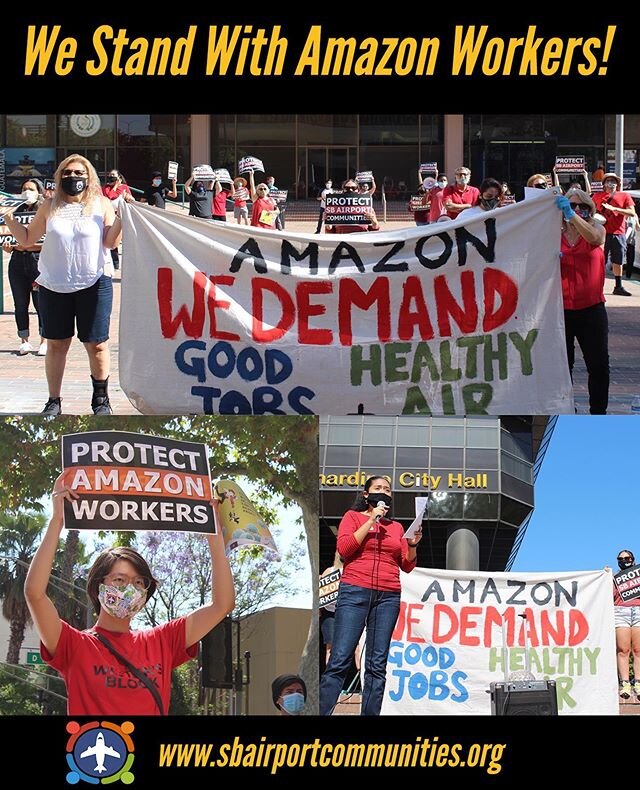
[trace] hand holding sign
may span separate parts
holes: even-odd
[[[57,477],[52,494],[52,501],[53,509],[50,525],[62,529],[64,522],[64,500],[71,502],[75,499],[78,499],[78,494],[68,488],[65,482],[65,471]]]

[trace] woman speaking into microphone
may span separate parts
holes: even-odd
[[[416,566],[416,547],[422,536],[420,530],[408,542],[403,536],[404,530],[401,524],[386,518],[392,503],[390,484],[386,478],[372,475],[365,483],[363,492],[359,493],[352,507],[343,517],[338,529],[337,550],[344,560],[344,565],[335,615],[334,638],[330,660],[320,684],[320,715],[331,715],[338,699],[356,647],[366,625],[365,668],[361,715],[380,715],[386,679],[386,669],[390,640],[400,610],[400,569],[408,573]]]

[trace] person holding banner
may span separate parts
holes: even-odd
[[[226,222],[226,205],[227,199],[233,198],[235,194],[235,189],[233,181],[223,186],[217,174],[214,181],[214,193],[212,207],[212,220]]]
[[[148,564],[140,554],[129,547],[114,547],[101,552],[88,573],[87,593],[98,617],[95,627],[87,631],[78,630],[62,620],[46,592],[63,524],[63,503],[77,498],[77,494],[66,486],[60,474],[53,490],[53,512],[44,538],[31,563],[25,583],[25,597],[41,642],[40,650],[43,659],[63,676],[67,687],[68,716],[84,716],[162,715],[168,713],[171,691],[171,670],[197,656],[198,642],[235,607],[235,592],[221,530],[207,536],[212,558],[212,601],[188,615],[144,631],[131,631],[131,620],[146,605],[156,592],[157,583]],[[214,499],[212,504],[217,525],[217,503]]]
[[[8,267],[8,276],[14,303],[15,318],[20,344],[18,354],[25,355],[35,350],[29,342],[29,304],[31,299],[40,323],[38,286],[35,282],[39,275],[38,266],[39,255],[42,245],[39,240],[27,246],[5,240],[2,244],[3,251],[11,254]],[[37,207],[43,203],[43,184],[37,179],[30,179],[23,182],[21,190],[26,202],[16,209],[16,214],[36,212]],[[38,356],[46,356],[47,342],[42,335],[42,327],[40,326],[40,342],[37,352]]]
[[[561,243],[561,272],[565,325],[565,336],[570,374],[574,367],[576,339],[581,349],[587,369],[590,410],[590,414],[606,414],[608,403],[609,379],[608,324],[604,294],[605,262],[602,246],[605,236],[605,229],[593,219],[596,208],[593,199],[582,190],[573,188],[564,196],[556,196],[555,203],[563,212]]]
[[[632,690],[636,697],[640,699],[640,599],[634,598],[623,600],[614,579],[614,609],[618,674],[620,683],[619,692],[621,698],[628,699],[631,695]],[[626,549],[618,552],[617,561],[620,571],[625,571],[635,566],[635,559],[633,554],[630,550]],[[630,681],[629,662],[631,652],[633,652],[634,683],[632,688]]]
[[[117,246],[121,237],[121,223],[110,200],[103,196],[99,178],[92,164],[83,156],[73,154],[60,163],[55,174],[56,189],[53,198],[44,202],[30,225],[22,225],[7,215],[5,219],[17,242],[27,247],[37,243],[46,231],[38,264],[40,273],[36,281],[39,286],[39,304],[43,335],[48,341],[45,367],[50,397],[41,413],[53,416],[61,413],[61,389],[67,356],[75,329],[88,354],[93,388],[92,409],[95,414],[112,414],[107,390],[110,367],[108,343],[112,298],[112,269],[108,251]]]
[[[379,715],[385,688],[387,659],[391,637],[400,611],[400,569],[407,573],[416,567],[416,548],[422,537],[420,529],[409,542],[403,537],[404,531],[401,524],[386,517],[392,503],[390,484],[385,477],[374,475],[365,481],[364,490],[357,497],[351,509],[343,517],[338,529],[337,550],[345,561],[336,608],[333,645],[329,663],[322,677],[320,687],[320,715],[331,715],[338,699],[356,647],[366,626],[365,665],[361,715]]]

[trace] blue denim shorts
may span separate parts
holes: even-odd
[[[74,336],[76,328],[78,339],[83,342],[101,343],[109,339],[109,327],[113,298],[112,278],[103,274],[90,288],[68,293],[54,292],[42,286],[39,289],[39,306],[42,329],[42,336],[48,339],[66,339]]]

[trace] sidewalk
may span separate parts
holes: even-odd
[[[605,291],[609,321],[609,349],[611,364],[611,377],[609,414],[629,414],[633,396],[640,393],[640,280],[624,281],[624,286],[633,293],[632,297],[612,297],[613,279],[607,276]],[[4,283],[4,313],[0,313],[0,414],[39,414],[48,398],[44,369],[45,359],[32,354],[21,357],[17,352],[18,344],[13,313],[13,304],[6,270],[9,256],[4,255],[3,279]],[[63,385],[63,414],[90,414],[91,387],[87,355],[81,343],[74,339],[69,355]],[[112,369],[109,386],[110,398],[115,414],[138,414],[137,410],[131,405],[119,385],[118,368],[119,325],[121,272],[117,272],[114,281],[114,303],[111,325],[111,353]],[[581,354],[578,348],[574,373],[574,394],[578,413],[588,413],[587,376]],[[292,221],[286,225],[286,230],[312,232],[315,228],[315,222]],[[406,222],[387,222],[383,229],[392,231],[406,226]],[[38,340],[35,314],[31,318],[32,343]]]

